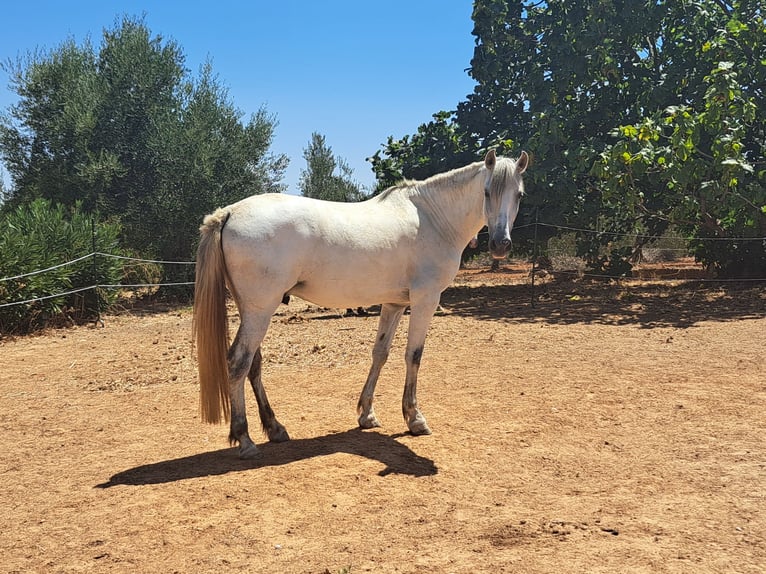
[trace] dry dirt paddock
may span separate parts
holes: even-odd
[[[201,424],[190,340],[190,311],[137,309],[105,318],[105,327],[81,326],[0,342],[1,499],[0,570],[4,572],[313,573],[528,573],[577,572],[760,573],[766,571],[766,299],[761,286],[727,288],[650,282],[616,285],[552,281],[536,288],[537,305],[531,306],[528,276],[464,272],[442,298],[446,311],[433,320],[420,373],[419,400],[435,434],[427,437],[408,436],[401,414],[405,317],[377,390],[376,405],[383,429],[357,431],[355,406],[368,366],[377,317],[342,317],[295,300],[278,311],[266,342],[264,379],[274,408],[294,440],[270,445],[257,431],[257,413],[250,398],[251,426],[263,453],[257,461],[240,461],[226,442],[227,428]]]

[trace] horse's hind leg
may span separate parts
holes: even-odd
[[[239,453],[241,458],[251,458],[257,455],[257,447],[249,436],[244,391],[244,380],[251,369],[256,352],[259,348],[268,328],[270,318],[270,314],[253,318],[246,320],[244,313],[240,326],[228,355],[229,385],[231,408],[231,416],[229,440],[233,444],[239,444]]]
[[[404,306],[382,305],[378,329],[372,353],[373,361],[365,384],[358,402],[357,410],[359,414],[358,423],[361,428],[371,428],[381,426],[374,412],[373,405],[374,392],[380,372],[388,357],[391,345],[399,322],[405,308]]]
[[[260,418],[263,429],[271,442],[281,442],[289,440],[289,436],[284,426],[278,422],[268,400],[265,390],[262,383],[261,375],[262,357],[261,348],[259,347],[256,352],[251,365],[249,373],[249,377],[258,405]]]

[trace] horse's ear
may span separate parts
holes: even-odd
[[[527,168],[529,164],[529,157],[526,151],[522,151],[520,156],[516,163],[516,172],[521,175]]]
[[[490,171],[494,169],[496,162],[496,157],[495,150],[491,148],[487,153],[484,160],[485,166]]]

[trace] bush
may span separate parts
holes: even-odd
[[[690,243],[696,260],[715,272],[717,277],[733,279],[761,279],[766,277],[766,240],[756,237],[737,240],[720,240],[716,237],[708,238],[703,237],[693,239]]]
[[[95,251],[120,254],[118,239],[120,227],[117,223],[99,223],[94,226],[92,216],[83,212],[79,204],[70,210],[40,199],[19,207],[0,218],[0,305],[43,298],[29,303],[0,307],[0,333],[26,332],[47,325],[51,320],[67,318],[80,321],[96,317],[99,311],[113,302],[117,292],[87,288],[97,284],[118,284],[122,275],[122,262],[116,259],[101,257],[88,257],[80,261],[40,273],[35,273],[74,260]],[[54,295],[79,289],[82,291],[61,296]]]

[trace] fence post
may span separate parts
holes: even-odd
[[[531,276],[531,305],[534,309],[536,303],[535,298],[535,279],[536,263],[538,255],[538,233],[539,211],[539,207],[537,207],[535,213],[535,218],[533,240],[533,254]]]
[[[106,327],[100,313],[100,302],[98,282],[97,279],[98,275],[97,262],[97,244],[96,240],[95,217],[91,213],[92,248],[92,252],[93,262],[92,266],[93,282],[93,292],[95,300],[95,304],[96,316],[94,320],[94,325],[99,324],[103,327]]]

